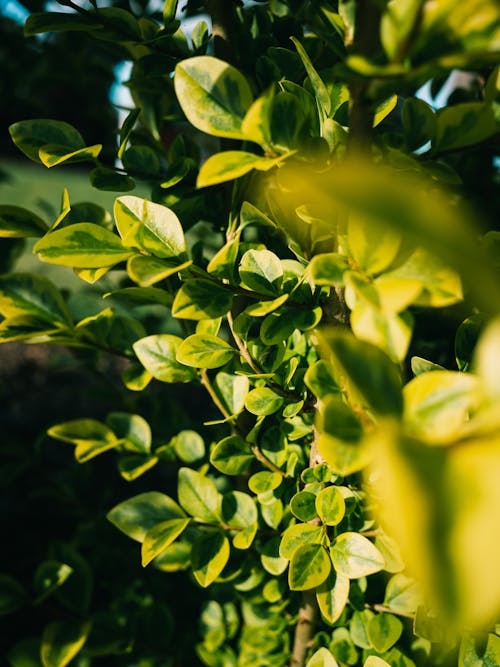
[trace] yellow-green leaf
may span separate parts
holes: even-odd
[[[317,544],[303,544],[294,550],[290,559],[289,576],[289,585],[292,590],[307,590],[320,585],[326,580],[331,570],[331,560],[324,546]]]
[[[98,268],[112,266],[126,259],[134,253],[125,247],[117,235],[96,224],[83,222],[61,228],[47,234],[36,243],[34,250],[42,260],[50,263],[79,268]]]
[[[42,643],[40,656],[44,667],[66,667],[82,648],[86,641],[91,628],[91,623],[88,621],[66,620],[51,623],[45,628],[42,637]]]
[[[351,532],[346,532],[337,537],[331,551],[332,562],[336,571],[351,579],[355,579],[364,576],[377,572],[383,569],[385,563],[383,557],[373,543],[365,537],[357,533]]]
[[[245,139],[241,127],[242,121],[253,100],[252,92],[246,79],[237,69],[218,59],[211,56],[198,56],[181,61],[176,67],[174,80],[175,90],[181,107],[190,123],[200,130],[212,135],[237,139]]]
[[[186,518],[174,518],[157,524],[148,530],[144,538],[141,551],[142,557],[142,564],[144,567],[148,564],[174,541],[185,529],[189,524],[192,519]]]
[[[211,156],[201,167],[197,180],[197,187],[205,187],[236,179],[255,169],[262,171],[266,171],[270,169],[280,162],[282,158],[267,158],[243,151],[225,151]]]

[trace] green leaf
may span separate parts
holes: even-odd
[[[180,345],[177,352],[177,359],[180,363],[190,367],[199,368],[217,368],[225,364],[232,359],[236,351],[232,346],[222,339],[216,336],[209,334],[194,334],[185,339]]]
[[[358,652],[350,636],[349,630],[345,627],[339,627],[334,630],[332,634],[332,640],[329,647],[335,657],[343,664],[358,664]]]
[[[119,460],[118,467],[121,476],[127,481],[133,481],[141,476],[157,464],[159,459],[153,456],[135,455],[130,455],[126,456],[122,456]]]
[[[222,532],[213,532],[202,534],[194,543],[192,549],[191,560],[193,573],[197,581],[204,589],[216,580],[224,568],[229,558],[230,552],[230,548],[228,540]]]
[[[76,13],[50,11],[50,12],[38,12],[33,13],[28,16],[24,26],[24,33],[26,37],[47,32],[72,31],[92,31],[103,27],[97,18],[89,13],[82,14]]]
[[[286,529],[282,536],[279,551],[281,557],[291,559],[295,551],[300,547],[313,544],[317,545],[321,544],[323,537],[323,531],[321,527],[310,524],[305,524],[302,523],[293,525]]]
[[[139,363],[133,363],[122,372],[121,378],[124,385],[132,391],[141,391],[146,388],[153,378],[151,374]]]
[[[372,647],[371,643],[368,637],[367,630],[369,624],[371,620],[375,615],[372,611],[366,609],[362,611],[355,611],[352,616],[349,624],[351,637],[354,643],[358,646],[365,649],[371,649]]]
[[[39,150],[39,158],[44,165],[49,168],[66,162],[71,163],[75,163],[85,161],[94,161],[98,156],[102,149],[102,144],[98,144],[71,151],[65,146],[61,146],[56,144],[45,144]]]
[[[249,306],[244,310],[244,314],[253,317],[264,317],[278,309],[282,305],[288,300],[289,296],[288,294],[283,294],[275,299],[257,302]]]
[[[481,336],[474,353],[473,362],[473,367],[476,374],[480,377],[482,385],[489,399],[495,401],[500,400],[500,384],[498,370],[499,365],[498,363],[500,347],[499,343],[500,319],[497,317],[490,322]]]
[[[241,206],[240,213],[240,231],[248,226],[253,225],[274,228],[276,228],[276,224],[264,213],[248,201],[244,201]]]
[[[293,495],[290,502],[290,509],[293,515],[300,520],[305,522],[310,521],[316,517],[316,510],[315,503],[316,497],[313,493],[303,490]]]
[[[25,589],[16,579],[6,574],[0,574],[0,616],[3,616],[12,613],[16,611],[26,604],[28,597]]]
[[[152,438],[151,429],[147,421],[140,415],[122,412],[115,412],[108,414],[106,420],[107,424],[118,438],[124,441],[123,444],[128,451],[141,454],[149,454],[151,450],[151,444]]]
[[[107,515],[107,519],[117,528],[135,541],[142,542],[150,529],[159,524],[172,519],[186,519],[185,513],[174,500],[162,493],[152,491],[137,495],[124,501],[113,508]]]
[[[0,324],[0,338],[1,342],[8,342],[26,340],[43,337],[57,337],[60,332],[54,325],[50,326],[46,322],[37,319],[29,315],[19,315],[6,318]]]
[[[38,237],[43,236],[47,231],[47,226],[43,220],[37,215],[22,207],[7,205],[0,205],[0,238],[15,238]]]
[[[158,156],[155,150],[149,146],[143,145],[133,145],[123,152],[122,160],[125,169],[132,174],[136,174],[140,177],[144,178],[150,176],[157,177],[160,170],[160,164]]]
[[[174,20],[176,15],[178,0],[165,0],[163,10],[163,20],[165,25]]]
[[[377,547],[384,558],[385,562],[385,571],[391,573],[399,573],[405,569],[405,565],[402,559],[401,552],[397,543],[393,538],[382,532],[375,538],[375,546]]]
[[[137,20],[130,12],[118,7],[101,7],[96,12],[96,17],[103,22],[103,28],[95,32],[95,37],[105,40],[115,42],[120,42],[137,41],[141,40],[141,30]]]
[[[248,486],[250,490],[256,494],[262,494],[276,489],[281,485],[283,478],[281,474],[277,472],[261,471],[260,472],[253,474],[248,481]]]
[[[338,663],[330,652],[326,648],[322,647],[316,651],[306,664],[306,667],[338,667]]]
[[[259,387],[249,392],[245,401],[245,406],[248,411],[256,415],[270,415],[278,411],[282,407],[284,400],[273,391],[266,387]]]
[[[172,308],[172,315],[177,318],[194,320],[213,319],[223,316],[231,309],[233,298],[231,292],[224,286],[214,281],[199,279],[185,281],[175,296]]]
[[[140,339],[134,343],[133,348],[139,360],[149,373],[159,381],[172,383],[175,382],[189,382],[196,378],[196,374],[194,370],[177,361],[177,355],[182,343],[182,339],[176,336],[168,334],[156,334]]]
[[[190,123],[200,130],[212,135],[237,139],[245,139],[241,127],[242,120],[251,104],[253,97],[248,83],[241,73],[233,67],[211,56],[199,56],[182,61],[176,66],[174,79],[175,91],[181,107]]]
[[[132,280],[143,287],[148,287],[173,275],[190,266],[192,262],[190,260],[180,264],[176,262],[174,263],[153,257],[140,254],[135,254],[127,260],[127,272]]]
[[[406,2],[400,3],[392,3],[387,7],[383,13],[381,21],[381,41],[388,59],[392,61],[398,61],[406,55],[406,49],[412,44],[411,33],[416,27],[415,23],[419,16],[422,5],[420,0],[407,0]]]
[[[268,345],[273,345],[278,344],[290,337],[295,329],[306,331],[315,328],[320,322],[322,315],[322,309],[318,307],[310,310],[306,310],[294,308],[287,308],[282,312],[275,311],[266,317],[262,324],[260,331],[260,335],[263,342]]]
[[[455,357],[459,371],[466,371],[470,369],[474,350],[487,320],[485,314],[476,313],[465,319],[458,328],[455,335]],[[438,366],[439,370],[444,370],[444,368]],[[413,369],[413,361],[412,363],[412,371]]]
[[[365,662],[363,667],[391,667],[391,665],[381,658],[380,658],[376,656],[369,656]]]
[[[322,122],[330,115],[331,109],[331,100],[327,89],[324,83],[314,67],[312,62],[304,48],[301,44],[294,36],[290,38],[294,44],[303,63],[312,85],[318,108],[319,116]]]
[[[383,569],[385,563],[383,557],[373,543],[363,536],[357,533],[351,532],[346,532],[337,537],[331,551],[331,556],[334,567],[336,571],[352,579],[362,577],[379,571]]]
[[[47,432],[51,437],[76,445],[75,452],[75,457],[78,462],[83,463],[108,450],[117,447],[120,443],[113,432],[104,424],[98,421],[91,419],[78,419],[52,426]]]
[[[27,157],[36,162],[41,162],[39,155],[40,149],[47,145],[53,145],[64,146],[68,152],[77,151],[85,147],[85,143],[81,135],[74,127],[67,123],[62,121],[37,119],[17,122],[9,127],[9,131],[12,139],[15,144]]]
[[[160,523],[150,528],[144,537],[141,550],[143,567],[147,566],[150,562],[170,545],[185,529],[189,524],[192,519],[186,518],[174,518]]]
[[[283,270],[281,262],[275,254],[268,250],[255,250],[251,249],[244,253],[239,266],[239,274],[244,287],[263,294],[274,296],[278,295],[283,277]]]
[[[23,316],[29,316],[57,327],[63,327],[72,326],[72,318],[60,292],[48,279],[30,274],[18,273],[20,274],[5,274],[0,277],[0,312],[4,317]]]
[[[395,362],[402,362],[406,356],[411,339],[414,319],[411,313],[407,311],[400,313],[387,313],[365,302],[361,302],[352,310],[350,321],[352,331],[357,338],[370,343],[382,350]]]
[[[351,407],[340,397],[335,395],[326,399],[320,414],[320,432],[351,443],[358,443],[363,434],[363,427],[358,417]]]
[[[199,172],[197,180],[197,187],[206,187],[211,186],[231,180],[237,179],[255,169],[262,171],[267,171],[279,163],[282,158],[268,158],[244,151],[224,151],[211,156],[204,162]]]
[[[247,376],[243,375],[234,375],[224,372],[220,372],[216,375],[214,384],[217,391],[222,400],[223,404],[231,415],[237,415],[244,407],[246,397],[249,391],[249,381]]]
[[[284,154],[292,152],[300,148],[304,141],[304,136],[308,131],[307,123],[308,119],[306,115],[308,109],[304,107],[302,101],[292,93],[281,91],[273,97],[270,106],[271,119],[270,120],[270,140],[274,152]]]
[[[367,628],[368,637],[373,647],[381,653],[384,653],[392,647],[397,641],[401,635],[403,630],[403,625],[400,620],[393,615],[388,613],[381,613],[375,615],[369,622]]]
[[[350,582],[349,578],[339,573],[335,573],[333,567],[328,577],[316,590],[316,596],[319,608],[323,617],[329,624],[333,625],[340,617],[348,601]]]
[[[402,117],[405,140],[408,150],[413,151],[434,138],[436,125],[436,117],[434,112],[428,104],[417,98],[410,97],[405,101],[402,111]]]
[[[103,167],[97,167],[91,171],[89,175],[90,182],[93,187],[100,190],[118,192],[124,192],[129,191],[135,188],[135,183],[133,179],[112,169]]]
[[[141,112],[141,108],[135,108],[129,113],[123,122],[119,132],[120,139],[120,143],[117,155],[118,158],[121,159],[125,150],[128,141],[136,123],[139,116]]]
[[[398,100],[397,95],[393,95],[377,105],[374,111],[373,126],[374,128],[381,123],[395,108],[397,104]]]
[[[345,503],[344,498],[339,490],[334,486],[330,486],[321,490],[316,497],[315,502],[316,510],[318,515],[324,524],[331,526],[337,525],[343,518],[345,514]]]
[[[257,507],[253,498],[248,494],[238,491],[231,491],[224,494],[222,499],[221,512],[222,520],[233,529],[243,530],[252,529],[257,525],[258,517]]]
[[[40,655],[44,667],[64,667],[69,664],[74,657],[80,652],[86,641],[91,628],[91,623],[88,621],[66,620],[51,623],[45,627],[42,637],[42,643]]]
[[[258,144],[265,149],[269,149],[270,137],[270,131],[269,124],[271,112],[271,105],[275,90],[271,87],[262,95],[251,104],[246,113],[241,126],[241,130],[247,141],[251,141]]]
[[[404,398],[404,419],[408,434],[435,443],[445,444],[454,441],[459,435],[470,415],[478,406],[482,398],[482,392],[479,379],[474,375],[442,370],[437,370],[430,373],[425,373],[416,377],[406,385],[403,392]]]
[[[205,454],[205,444],[202,437],[197,432],[190,430],[183,430],[171,439],[170,444],[173,445],[175,451],[180,460],[186,463],[193,463],[203,458]]]
[[[212,450],[210,457],[211,464],[218,470],[224,474],[229,475],[238,475],[247,470],[254,458],[247,443],[240,436],[228,436],[218,442]]]
[[[368,275],[372,276],[380,273],[388,268],[397,256],[402,240],[401,235],[386,225],[378,224],[372,220],[363,220],[355,217],[349,221],[347,239],[350,252],[357,265]]]
[[[117,198],[114,207],[114,214],[117,227],[123,242],[126,246],[144,250],[162,259],[183,258],[186,248],[184,235],[182,227],[176,214],[165,206],[134,196],[129,195]]]
[[[313,256],[309,266],[312,278],[316,285],[325,285],[344,286],[343,274],[349,269],[348,259],[342,255],[335,253],[324,253]]]
[[[33,582],[35,592],[37,596],[36,603],[41,602],[64,583],[73,572],[73,568],[65,563],[53,560],[42,562],[36,569]]]
[[[319,360],[308,367],[304,377],[304,381],[306,385],[316,396],[319,400],[323,400],[332,394],[339,394],[341,390],[334,378],[330,366],[323,360]]]
[[[235,264],[237,260],[239,245],[239,237],[228,242],[217,251],[208,264],[207,269],[209,273],[221,278],[226,278],[235,283]]]
[[[366,403],[377,413],[381,415],[401,415],[403,406],[400,375],[397,366],[380,350],[371,344],[358,340],[351,335],[343,332],[331,331],[323,335],[327,350],[333,354],[333,363],[345,377],[349,385],[349,391]]]
[[[65,581],[64,586],[57,588],[54,592],[54,598],[66,608],[80,616],[88,612],[92,597],[94,580],[93,576],[93,572],[87,560],[80,555],[74,548],[65,543],[55,542],[51,548],[51,557],[56,560],[64,563],[72,568],[72,575]]]
[[[479,651],[473,636],[469,635],[464,636],[460,644],[460,650],[458,660],[458,667],[496,667],[500,662],[500,638],[496,635],[489,633],[487,641],[486,648],[482,656],[478,655]]]
[[[207,477],[191,469],[183,467],[179,470],[178,477],[178,495],[179,501],[184,510],[196,519],[210,523],[219,522],[220,516],[222,497],[213,481]]]
[[[414,580],[402,573],[398,573],[390,579],[387,585],[384,600],[384,605],[388,607],[396,613],[410,614],[415,612],[417,608],[422,602],[422,594],[419,586]]]
[[[233,546],[237,549],[244,550],[248,549],[252,544],[255,537],[257,533],[258,528],[258,524],[256,523],[240,531],[234,536],[232,542]]]
[[[153,305],[171,306],[172,298],[170,294],[164,289],[149,287],[127,287],[103,294],[103,298],[111,298],[122,304],[126,307],[144,306]]]
[[[436,134],[432,150],[438,152],[452,150],[481,142],[497,133],[499,129],[492,106],[479,102],[468,102],[451,106],[440,110],[436,117]]]
[[[289,585],[292,590],[307,590],[320,585],[326,580],[331,570],[331,561],[324,546],[317,544],[304,544],[293,551],[290,561],[289,574]]]
[[[43,261],[55,264],[79,268],[91,268],[110,267],[128,258],[133,253],[125,247],[117,235],[93,223],[78,223],[48,233],[35,244],[34,250]]]

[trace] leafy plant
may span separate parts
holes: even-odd
[[[101,162],[101,145],[88,146],[76,129],[60,120],[21,120],[9,128],[14,142],[29,158],[51,168],[63,163],[91,162],[90,181],[95,187],[120,192],[133,191],[136,179],[151,184],[150,200],[128,194],[117,196],[112,215],[92,204],[73,203],[65,190],[58,219],[50,223],[17,206],[0,206],[0,229],[4,238],[36,237],[34,251],[41,261],[70,268],[112,304],[83,319],[76,319],[62,292],[45,277],[13,272],[0,275],[0,340],[50,343],[74,348],[76,355],[111,354],[123,359],[124,406],[100,418],[90,414],[51,425],[48,436],[72,445],[79,464],[112,451],[122,478],[141,481],[140,491],[108,508],[108,521],[137,543],[136,562],[166,573],[184,572],[181,597],[199,590],[197,660],[208,667],[335,666],[497,665],[500,661],[497,509],[500,502],[498,231],[479,229],[473,212],[478,160],[487,165],[480,179],[495,182],[494,154],[498,147],[498,67],[500,12],[495,2],[300,2],[284,0],[240,8],[224,1],[207,3],[213,27],[200,20],[188,40],[176,16],[176,2],[165,2],[163,23],[114,7],[73,8],[75,12],[31,14],[24,29],[27,35],[64,30],[84,31],[120,50],[133,64],[130,86],[136,106],[121,125],[115,163]],[[141,633],[131,633],[128,643],[95,646],[103,627],[99,613],[86,606],[49,622],[38,641],[13,645],[9,664],[97,664],[100,657],[119,665],[194,664],[173,647],[128,655]],[[190,408],[189,427],[176,427],[167,440],[152,428],[136,397],[157,390],[156,401],[174,401],[157,383],[200,385],[216,411],[203,425],[194,406]],[[62,551],[40,565],[35,576],[36,603],[70,589],[78,556]],[[436,93],[454,68],[470,72],[470,87],[453,92],[446,107],[436,111],[416,94],[429,79]],[[3,611],[11,613],[28,601],[21,584],[7,573],[2,579]],[[152,613],[176,615],[176,600],[153,597]],[[194,619],[182,615],[177,632],[189,635]]]

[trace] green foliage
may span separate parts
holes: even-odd
[[[21,120],[10,127],[12,140],[27,157],[47,167],[90,160],[89,180],[96,188],[127,193],[141,180],[150,188],[149,196],[118,195],[112,215],[88,203],[72,202],[64,191],[59,214],[50,226],[29,210],[8,204],[0,206],[0,235],[7,239],[37,238],[33,251],[42,262],[68,268],[113,306],[81,315],[69,294],[44,277],[11,269],[0,276],[0,340],[67,345],[85,365],[111,354],[121,359],[120,404],[107,413],[59,419],[46,430],[49,437],[73,445],[78,464],[100,457],[86,468],[90,477],[108,462],[132,491],[106,495],[108,521],[142,548],[126,554],[126,569],[138,582],[179,581],[180,595],[117,596],[105,613],[92,611],[92,572],[74,548],[59,545],[34,566],[34,606],[46,605],[50,612],[34,638],[23,634],[9,649],[9,664],[78,665],[145,665],[205,664],[209,667],[413,667],[497,665],[500,589],[497,508],[500,502],[499,416],[500,374],[497,231],[479,232],[472,212],[478,160],[491,186],[496,178],[492,158],[498,150],[498,7],[487,0],[472,2],[314,2],[272,1],[213,12],[213,41],[201,21],[188,39],[176,18],[177,2],[165,2],[162,14],[139,18],[120,6],[31,14],[25,34],[80,30],[118,50],[133,66],[129,84],[135,104],[121,125],[113,163],[101,158],[101,145],[87,146],[79,132],[65,121]],[[416,95],[427,79],[435,86],[455,67],[472,71],[471,90],[456,90],[438,112]],[[7,571],[0,578],[1,614],[17,614],[31,599],[31,589]],[[184,392],[204,391],[214,410],[190,403],[187,419],[172,397]],[[182,655],[164,629],[179,616],[176,631],[191,654]],[[151,416],[164,412],[171,422],[167,438],[157,433]],[[78,529],[93,544],[102,539],[82,517]],[[176,607],[196,590],[195,611]],[[48,606],[57,600],[69,613]]]

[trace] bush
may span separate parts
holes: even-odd
[[[119,131],[119,148],[112,164],[100,160],[101,144],[88,146],[75,128],[61,121],[25,120],[10,126],[11,139],[31,159],[47,166],[90,161],[93,187],[122,193],[134,190],[136,179],[151,185],[150,199],[120,193],[111,214],[91,202],[73,203],[65,189],[59,217],[51,224],[21,207],[0,206],[1,234],[8,238],[36,237],[34,251],[42,262],[69,267],[107,300],[103,310],[78,321],[64,293],[44,276],[11,272],[0,275],[0,339],[71,347],[76,362],[100,373],[113,390],[96,397],[93,414],[58,414],[42,442],[9,473],[33,486],[21,515],[31,530],[37,497],[46,505],[41,548],[12,547],[20,561],[1,577],[3,612],[12,615],[9,665],[206,665],[210,667],[332,667],[491,666],[500,664],[500,584],[497,509],[500,500],[499,371],[500,345],[498,261],[499,234],[491,222],[498,207],[495,160],[498,142],[500,12],[495,2],[307,2],[288,0],[238,7],[224,0],[207,2],[213,28],[200,20],[188,39],[176,17],[176,2],[165,2],[163,23],[112,6],[72,12],[31,14],[24,29],[28,36],[48,31],[85,30],[134,62],[130,84],[135,103]],[[416,94],[428,80],[435,96],[457,68],[466,86],[453,88],[444,107],[436,111]],[[81,469],[70,464],[52,440],[73,444],[76,461],[100,460]],[[105,512],[110,523],[141,546],[141,551],[102,520]],[[37,479],[39,465],[49,470],[46,489]],[[19,627],[30,603],[28,628]],[[115,471],[134,488],[127,492]],[[120,363],[103,365],[112,354]]]

